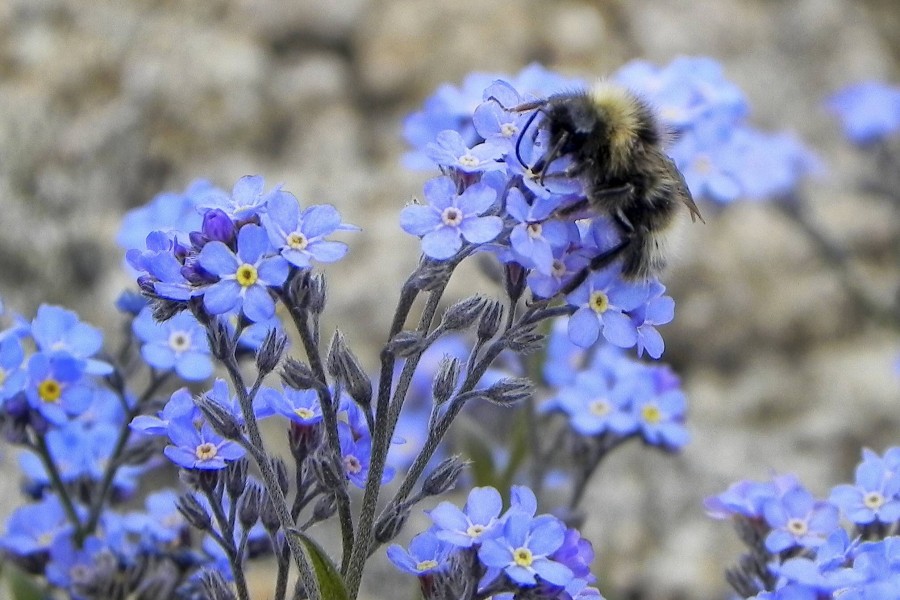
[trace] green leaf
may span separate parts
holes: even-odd
[[[31,577],[20,570],[9,565],[5,565],[4,574],[4,578],[8,580],[12,600],[42,600],[45,596],[37,582],[35,577]]]
[[[289,534],[297,537],[301,543],[308,562],[312,567],[318,588],[319,596],[322,600],[351,600],[340,573],[325,551],[311,538],[299,530],[292,529]]]

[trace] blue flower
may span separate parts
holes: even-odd
[[[390,546],[387,551],[387,556],[399,570],[413,575],[420,576],[439,571],[448,566],[450,554],[453,549],[451,545],[438,538],[434,533],[427,531],[415,536],[410,543],[408,551],[396,544]]]
[[[59,535],[72,530],[72,525],[69,521],[60,500],[54,495],[48,494],[38,503],[25,505],[18,508],[11,514],[6,523],[5,532],[0,539],[0,544],[6,551],[19,556],[25,556],[49,550],[51,545]]]
[[[165,371],[173,368],[181,378],[190,381],[196,381],[208,378],[214,372],[206,332],[193,315],[188,312],[181,312],[165,322],[156,322],[149,308],[144,308],[132,324],[135,335],[143,342],[141,353],[146,362],[154,368]]]
[[[219,209],[236,221],[244,221],[265,212],[267,203],[281,192],[281,184],[268,192],[264,192],[264,178],[258,175],[249,175],[241,178],[236,182],[230,195],[218,189],[208,190],[197,203],[199,209]]]
[[[631,409],[631,404],[637,390],[636,382],[631,380],[623,380],[610,385],[604,375],[595,371],[586,371],[578,374],[573,384],[562,389],[553,403],[568,415],[572,428],[582,435],[591,436],[603,434],[609,431],[621,436],[627,436],[638,429],[638,421]]]
[[[638,340],[636,327],[626,312],[636,309],[647,300],[647,290],[644,286],[627,283],[617,278],[618,270],[614,268],[609,268],[592,273],[584,283],[567,296],[567,302],[578,308],[569,320],[568,330],[570,338],[575,344],[586,348],[595,343],[601,333],[607,341],[620,347],[627,348],[634,346]]]
[[[827,100],[826,105],[829,110],[838,116],[842,123],[845,135],[852,141],[859,144],[867,144],[889,136],[900,129],[900,87],[875,81],[870,81],[849,86],[837,92]]]
[[[657,326],[666,324],[672,321],[674,317],[674,300],[668,296],[664,296],[665,286],[655,281],[649,284],[649,298],[646,303],[633,310],[630,315],[637,332],[637,355],[642,357],[644,350],[652,358],[659,359],[664,351],[664,343],[662,337],[656,329]]]
[[[558,220],[551,220],[550,216],[560,203],[559,198],[536,198],[530,205],[519,189],[513,187],[507,197],[507,213],[518,222],[513,228],[510,234],[510,243],[519,263],[528,268],[532,268],[545,275],[552,275],[554,271],[554,249],[565,249],[573,241],[577,241],[578,235],[577,228],[573,228]],[[572,240],[573,234],[576,240]]]
[[[360,489],[364,489],[370,466],[371,454],[371,438],[367,435],[357,439],[349,426],[339,421],[339,427],[338,431],[343,468],[347,479]],[[393,478],[393,469],[386,467],[382,479],[382,483],[386,483]]]
[[[92,391],[83,380],[84,362],[70,356],[60,355],[50,356],[43,353],[36,353],[30,357],[27,368],[29,379],[26,389],[29,404],[51,423],[58,424],[65,423],[70,416],[78,415],[89,407],[92,399]]]
[[[515,582],[528,587],[538,583],[538,577],[554,585],[565,586],[573,577],[572,571],[566,566],[549,558],[551,554],[559,549],[565,541],[565,526],[557,519],[549,515],[545,515],[534,518],[522,512],[514,511],[507,516],[504,524],[502,536],[484,540],[478,552],[479,559],[488,567],[500,569]]]
[[[476,131],[487,143],[500,147],[506,152],[514,152],[515,146],[524,127],[530,117],[530,113],[512,112],[506,109],[522,104],[522,99],[514,87],[505,81],[496,81],[482,93],[486,100],[476,108],[472,117],[474,127]]]
[[[863,453],[864,460],[856,469],[854,485],[844,484],[836,486],[832,491],[829,500],[840,508],[843,514],[855,524],[864,525],[877,521],[881,523],[892,523],[900,519],[900,481],[895,466],[890,465],[875,453],[867,450]]]
[[[171,395],[169,400],[157,416],[143,415],[136,416],[130,424],[131,429],[148,436],[161,436],[166,435],[170,421],[190,422],[199,427],[203,419],[200,411],[194,403],[190,391],[186,388],[180,388]]]
[[[816,500],[805,488],[799,487],[786,493],[778,499],[772,498],[763,505],[763,510],[767,524],[772,528],[765,539],[766,549],[775,554],[796,546],[802,546],[806,548],[814,548],[824,543],[826,539],[839,525],[839,513],[837,507],[827,502]]]
[[[500,522],[498,518],[502,509],[502,499],[499,492],[494,487],[475,487],[470,492],[465,507],[461,510],[451,503],[444,501],[428,513],[435,525],[434,532],[438,538],[460,548],[467,548],[480,543],[484,539],[500,533]]]
[[[763,508],[768,501],[779,498],[788,491],[800,487],[799,481],[794,476],[781,476],[770,482],[758,482],[746,480],[732,484],[726,491],[718,495],[709,497],[704,500],[704,505],[712,518],[719,519],[728,519],[736,515],[754,519],[763,517]]]
[[[289,263],[280,256],[268,256],[271,248],[263,227],[248,223],[238,232],[237,253],[232,252],[223,242],[213,241],[205,245],[198,256],[200,266],[221,279],[204,290],[204,305],[211,314],[221,314],[240,307],[248,319],[255,322],[273,317],[275,310],[275,303],[268,288],[281,286],[288,276]]]
[[[288,262],[299,268],[310,268],[312,259],[326,263],[338,261],[348,252],[346,244],[339,242],[326,240],[325,237],[339,230],[352,230],[357,228],[341,223],[340,215],[334,207],[329,205],[318,205],[309,207],[301,212],[297,199],[287,192],[281,192],[269,201],[268,211],[260,218],[272,245]]]
[[[322,421],[323,416],[317,392],[311,389],[305,390],[297,390],[286,386],[282,393],[272,394],[270,402],[270,406],[274,413],[284,416],[301,425],[313,425]]]
[[[689,441],[689,435],[684,425],[684,415],[686,407],[686,401],[682,390],[671,390],[658,395],[652,392],[638,395],[633,404],[633,411],[643,437],[647,443],[671,449],[679,449]]]
[[[132,512],[125,516],[125,525],[128,530],[138,535],[141,543],[151,548],[157,544],[167,544],[175,542],[181,538],[188,527],[188,523],[177,507],[178,494],[174,490],[164,489],[148,495],[145,501],[145,511],[139,512]]]
[[[225,439],[215,432],[209,424],[204,421],[198,430],[192,423],[186,423],[179,421],[171,421],[167,429],[167,433],[172,443],[164,448],[164,453],[172,462],[186,469],[215,470],[224,469],[229,463],[242,457],[245,453],[244,449],[236,442]]]
[[[99,329],[81,321],[76,313],[58,306],[42,305],[38,309],[36,317],[32,322],[30,331],[39,351],[52,355],[67,354],[84,361],[84,371],[90,374],[106,375],[112,372],[112,366],[106,362],[90,358],[102,348],[103,336]]]
[[[471,186],[458,196],[456,192],[456,186],[449,177],[440,177],[427,181],[424,190],[428,205],[408,205],[401,213],[401,227],[408,233],[422,237],[422,250],[429,257],[440,260],[452,257],[462,246],[461,236],[474,245],[492,241],[503,228],[502,218],[495,216],[478,216],[490,209],[496,199],[496,191],[482,182]]]
[[[155,293],[161,297],[176,300],[187,300],[200,293],[185,276],[186,267],[183,263],[175,254],[180,251],[179,246],[176,239],[163,232],[153,232],[146,237],[146,250],[142,251],[135,249],[129,250],[126,254],[127,261],[134,269],[145,274],[138,277],[138,282],[142,289]]]
[[[157,231],[167,232],[182,231],[192,231],[199,228],[202,222],[201,217],[197,210],[198,201],[203,197],[213,192],[215,188],[207,180],[195,180],[181,193],[168,192],[159,194],[146,204],[127,212],[122,221],[116,240],[119,246],[126,250],[141,249],[149,233]]]
[[[502,159],[505,150],[502,146],[487,142],[469,148],[458,132],[454,130],[445,130],[438,134],[435,142],[426,145],[426,155],[439,166],[456,169],[465,173],[477,173],[500,170],[506,168]]]
[[[0,402],[23,390],[27,380],[26,372],[21,368],[24,358],[24,353],[19,340],[14,336],[0,338]]]

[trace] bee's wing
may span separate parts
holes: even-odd
[[[697,206],[687,185],[683,175],[672,160],[668,156],[665,157],[667,167],[674,176],[678,184],[677,195],[688,209],[690,213],[692,222],[694,222],[698,219],[705,224],[705,221]]]

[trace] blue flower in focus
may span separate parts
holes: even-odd
[[[858,525],[865,525],[875,522],[892,523],[900,519],[900,479],[895,465],[891,465],[872,451],[866,450],[863,454],[863,462],[858,465],[855,474],[855,485],[842,484],[833,488],[829,501],[838,506],[849,520]]]
[[[771,499],[764,504],[763,509],[766,522],[772,529],[765,538],[765,546],[771,553],[777,553],[796,546],[802,546],[806,548],[814,548],[824,543],[826,539],[839,525],[839,513],[837,507],[827,502],[816,500],[805,488],[799,487],[789,491],[777,499]]]
[[[270,402],[270,406],[274,413],[287,417],[292,421],[301,425],[313,425],[322,421],[323,416],[317,392],[311,389],[302,390],[286,387],[283,392],[272,395]]]
[[[264,191],[265,186],[263,177],[258,175],[249,175],[240,178],[235,184],[230,195],[218,189],[212,189],[203,194],[198,203],[198,209],[219,209],[235,221],[247,220],[264,212],[268,201],[281,193],[281,184],[268,192]]]
[[[215,470],[224,469],[229,463],[242,457],[245,453],[244,449],[236,442],[225,439],[214,431],[210,425],[204,421],[198,429],[191,423],[186,423],[182,421],[171,421],[167,429],[167,433],[172,443],[164,448],[164,453],[172,462],[186,469]]]
[[[52,356],[42,353],[36,353],[29,358],[27,369],[29,380],[26,389],[29,404],[50,422],[58,425],[66,422],[70,416],[78,415],[89,407],[92,400],[92,389],[83,381],[84,369],[84,362],[67,355],[58,355]]]
[[[164,371],[174,369],[179,376],[188,381],[196,381],[208,378],[214,372],[205,328],[187,311],[180,312],[166,322],[156,322],[149,308],[144,308],[132,324],[133,331],[142,344],[141,353],[146,362],[152,367]]]
[[[501,148],[506,152],[514,152],[520,135],[530,117],[530,113],[513,112],[506,110],[522,104],[522,100],[515,88],[505,81],[496,81],[483,93],[485,101],[476,108],[472,117],[475,130],[487,143]]]
[[[530,205],[519,189],[513,187],[507,197],[507,212],[519,223],[513,227],[510,236],[510,242],[518,262],[527,268],[532,268],[545,275],[552,275],[554,270],[554,248],[563,249],[570,245],[572,235],[577,236],[577,227],[573,233],[572,228],[558,220],[548,220],[553,212],[559,205],[559,198],[536,198]]]
[[[586,348],[595,343],[601,333],[608,342],[623,348],[629,348],[637,343],[637,330],[627,312],[636,309],[647,300],[647,291],[645,286],[630,284],[618,278],[618,269],[609,268],[592,273],[583,284],[567,296],[566,300],[571,305],[578,307],[569,320],[568,331],[570,339],[577,345]]]
[[[185,269],[183,263],[176,255],[180,250],[176,239],[163,232],[153,232],[146,237],[146,250],[131,249],[126,254],[126,260],[135,269],[143,274],[138,278],[138,282],[142,289],[153,292],[161,297],[185,301],[200,293],[185,276]]]
[[[68,355],[83,360],[85,372],[96,375],[106,375],[112,372],[112,366],[106,362],[90,358],[102,348],[103,336],[99,329],[81,321],[76,313],[58,306],[40,305],[35,318],[32,322],[30,331],[38,350],[49,355]]]
[[[499,492],[494,487],[475,487],[470,491],[465,507],[461,510],[451,503],[446,501],[442,502],[428,513],[435,525],[433,530],[438,538],[460,548],[468,548],[481,543],[485,539],[500,532],[500,523],[498,518],[502,509],[502,499]]]
[[[26,556],[49,550],[52,543],[59,535],[71,531],[73,526],[69,522],[61,501],[54,495],[48,494],[39,502],[18,507],[9,517],[6,523],[5,532],[0,539],[0,547],[13,555]]]
[[[404,572],[419,576],[442,570],[449,564],[449,558],[453,547],[440,539],[433,533],[428,530],[415,536],[410,543],[408,551],[396,544],[391,545],[387,551],[387,555],[397,568]]]
[[[637,332],[637,353],[640,358],[645,350],[652,359],[659,359],[664,351],[664,342],[656,327],[671,322],[674,317],[674,300],[668,296],[664,296],[665,288],[661,283],[654,281],[649,284],[649,298],[646,303],[633,310],[630,315]]]
[[[194,403],[190,391],[186,388],[180,388],[171,395],[169,400],[157,416],[145,415],[137,415],[130,424],[131,429],[145,435],[154,436],[161,436],[166,435],[170,422],[174,421],[189,422],[199,427],[203,419],[200,411]]]
[[[356,439],[349,425],[339,422],[339,440],[343,466],[345,474],[349,481],[359,488],[364,489],[369,470],[371,457],[371,439],[368,435]],[[386,483],[392,479],[394,472],[392,468],[386,467],[382,479],[382,483]]]
[[[490,208],[496,200],[496,191],[484,183],[474,184],[457,196],[455,183],[449,177],[437,177],[425,183],[424,193],[429,205],[413,205],[405,207],[401,213],[401,227],[408,233],[422,237],[422,251],[429,257],[439,260],[450,258],[463,246],[461,237],[474,244],[481,244],[493,240],[503,228],[502,218],[495,216],[479,216]]]
[[[281,256],[268,256],[271,249],[268,238],[262,227],[248,223],[238,233],[237,253],[233,252],[223,242],[211,241],[204,246],[197,259],[201,267],[221,279],[208,287],[203,294],[204,305],[211,314],[221,314],[240,307],[249,320],[256,322],[272,317],[275,312],[275,303],[268,288],[282,286],[289,272],[289,263]]]
[[[565,586],[573,577],[572,571],[564,565],[549,558],[551,554],[559,549],[565,541],[565,527],[558,519],[549,515],[545,515],[534,518],[522,512],[511,511],[506,518],[501,536],[484,540],[478,552],[479,559],[489,568],[500,569],[516,583],[527,586],[535,585],[539,578],[554,585]]]
[[[841,120],[845,135],[853,142],[859,144],[868,144],[894,134],[900,127],[900,86],[890,85],[875,81],[870,81],[849,86],[837,92],[826,101],[827,108]]]
[[[318,205],[309,207],[301,212],[297,199],[287,192],[281,192],[269,201],[267,212],[260,217],[272,245],[288,262],[299,268],[310,268],[312,259],[326,263],[338,261],[348,252],[346,244],[339,242],[326,240],[325,237],[339,230],[352,230],[357,228],[341,223],[340,215],[334,207],[329,205]]]
[[[426,154],[435,164],[441,167],[456,169],[465,173],[481,173],[489,171],[501,170],[505,168],[502,158],[505,150],[502,146],[487,142],[482,143],[469,148],[458,132],[454,130],[447,130],[439,133],[435,141],[426,145]]]

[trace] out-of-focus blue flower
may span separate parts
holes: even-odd
[[[594,344],[601,333],[608,342],[627,349],[637,343],[637,331],[635,325],[626,313],[635,310],[647,300],[647,289],[643,286],[628,283],[618,278],[618,269],[613,267],[592,273],[583,284],[567,296],[567,302],[578,308],[569,320],[568,330],[570,338],[575,344],[585,348]]]
[[[859,144],[867,144],[894,134],[900,127],[900,86],[891,85],[875,81],[871,81],[848,86],[832,95],[826,102],[827,108],[841,120],[845,135],[853,142]]]
[[[45,575],[50,583],[63,590],[71,589],[72,585],[78,583],[88,583],[95,569],[95,560],[101,552],[108,552],[106,544],[99,538],[95,536],[89,536],[80,546],[76,544],[72,533],[64,533],[56,538],[50,549],[50,562],[46,565]]]
[[[145,501],[145,511],[135,511],[125,516],[124,524],[128,530],[138,536],[141,544],[150,549],[154,548],[157,544],[168,544],[178,541],[188,527],[188,523],[177,507],[178,494],[174,490],[164,489],[148,495]]]
[[[165,322],[156,322],[149,308],[144,308],[132,324],[133,330],[138,339],[142,341],[141,353],[147,363],[154,368],[165,371],[174,369],[179,376],[188,381],[196,381],[205,379],[212,375],[213,366],[205,329],[190,312],[181,312]]]
[[[370,465],[371,455],[371,438],[367,435],[358,439],[354,437],[352,429],[348,425],[339,422],[339,439],[343,465],[345,474],[349,481],[359,488],[364,489]],[[386,483],[393,478],[394,470],[386,466],[382,478],[382,483]]]
[[[800,483],[795,476],[777,476],[772,482],[758,482],[746,480],[732,484],[726,491],[718,495],[709,497],[704,502],[708,515],[717,519],[728,519],[734,516],[742,516],[750,518],[763,518],[763,506],[772,499],[778,499],[786,492],[800,487]]]
[[[551,554],[559,549],[565,541],[565,528],[559,520],[549,515],[545,515],[533,518],[522,512],[515,511],[509,514],[506,518],[501,536],[484,540],[478,552],[479,559],[488,567],[500,569],[515,582],[521,585],[530,586],[538,583],[538,577],[554,585],[565,586],[573,577],[572,571],[566,566],[549,558]]]
[[[456,192],[456,186],[449,177],[438,177],[425,183],[425,195],[428,205],[408,205],[401,213],[401,227],[408,233],[422,237],[422,250],[429,257],[440,260],[452,257],[462,246],[462,237],[472,244],[482,244],[493,240],[503,228],[502,218],[495,216],[480,216],[492,206],[496,199],[496,192],[490,187],[482,183],[470,186],[459,196]]]
[[[24,358],[24,353],[19,340],[13,335],[0,339],[0,402],[23,390],[27,380],[26,372],[21,368]]]
[[[582,435],[591,436],[603,434],[609,431],[621,436],[629,435],[638,429],[638,421],[630,407],[638,388],[637,381],[626,379],[620,380],[611,385],[603,374],[595,371],[586,371],[578,374],[572,385],[562,388],[552,405],[558,407],[568,415],[572,427]]]
[[[265,185],[263,177],[256,175],[248,175],[241,178],[236,182],[230,195],[218,189],[211,189],[206,191],[199,200],[197,204],[199,209],[219,209],[236,221],[247,220],[266,211],[268,201],[282,193],[280,184],[268,192],[265,192]]]
[[[168,192],[159,194],[146,204],[130,211],[125,215],[116,238],[118,245],[125,250],[140,249],[144,247],[145,240],[150,233],[156,231],[168,232],[183,231],[191,231],[201,228],[202,218],[196,207],[200,199],[214,191],[213,185],[205,180],[195,180],[181,193]]]
[[[461,510],[451,503],[444,501],[428,513],[435,525],[434,532],[438,538],[460,548],[468,548],[480,543],[484,539],[500,533],[500,522],[498,518],[502,509],[502,499],[498,491],[492,487],[475,487],[470,491],[465,507]]]
[[[165,455],[174,463],[186,469],[217,470],[226,468],[227,464],[242,457],[245,453],[244,449],[236,442],[225,439],[215,432],[208,423],[203,422],[199,429],[190,424],[179,421],[171,421],[167,429],[167,433],[172,443],[164,448]]]
[[[647,388],[643,388],[644,393],[637,396],[634,401],[633,406],[634,415],[639,425],[641,434],[647,443],[671,449],[678,449],[686,445],[689,440],[689,435],[684,425],[686,402],[683,392],[679,390],[672,390],[658,395],[652,392]]]
[[[771,553],[777,553],[796,546],[802,546],[806,548],[814,548],[824,543],[826,539],[839,525],[839,513],[837,507],[827,502],[816,500],[805,488],[799,487],[786,493],[779,499],[771,499],[764,504],[763,509],[766,522],[772,529],[766,537],[765,546]]]
[[[112,366],[105,362],[90,358],[102,348],[103,336],[99,329],[81,321],[76,313],[58,306],[42,305],[38,309],[36,317],[32,322],[30,331],[38,350],[51,356],[68,355],[84,361],[84,372],[103,376],[112,372]]]
[[[58,536],[72,530],[72,525],[68,520],[60,500],[55,495],[47,494],[41,502],[18,507],[7,520],[4,534],[0,538],[0,545],[6,551],[18,556],[25,556],[49,550],[51,545]]]
[[[272,245],[288,262],[299,268],[310,268],[312,259],[321,262],[328,263],[340,260],[347,253],[347,245],[341,242],[331,241],[324,239],[336,231],[359,229],[343,223],[337,210],[332,205],[320,205],[310,206],[301,212],[297,199],[292,194],[282,192],[268,202],[268,211],[260,217]]]
[[[204,306],[213,314],[221,314],[240,307],[248,319],[254,322],[271,318],[275,311],[275,303],[268,288],[281,286],[288,276],[289,263],[281,255],[270,256],[271,247],[267,236],[262,227],[249,223],[240,229],[238,237],[236,254],[222,242],[212,241],[205,245],[198,256],[199,265],[220,279],[203,292]]]
[[[877,521],[883,523],[892,523],[900,519],[900,477],[892,466],[872,451],[866,450],[863,454],[863,461],[856,469],[854,485],[844,484],[836,486],[831,493],[830,502],[838,506],[843,514],[851,521],[859,525],[865,525]]]
[[[449,559],[453,546],[443,541],[430,531],[425,531],[415,536],[410,543],[408,551],[397,544],[391,545],[387,551],[387,555],[397,568],[404,572],[419,576],[443,570],[449,563]]]

